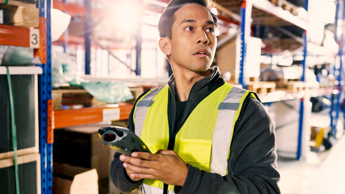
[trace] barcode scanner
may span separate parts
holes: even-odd
[[[103,127],[98,130],[99,136],[102,140],[104,144],[112,148],[117,150],[117,151],[126,155],[130,156],[132,152],[150,152],[149,148],[145,145],[145,144],[135,133],[128,129],[123,127],[113,126],[109,126],[111,127]]]

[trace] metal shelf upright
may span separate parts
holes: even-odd
[[[335,26],[335,31],[334,36],[335,40],[339,45],[339,50],[336,58],[337,58],[335,63],[334,70],[334,75],[335,75],[337,79],[337,83],[336,88],[337,86],[338,93],[333,94],[331,100],[332,101],[330,115],[331,124],[330,122],[331,130],[331,135],[335,137],[336,137],[337,133],[337,125],[339,117],[340,106],[340,102],[343,90],[342,89],[343,83],[342,79],[343,69],[343,58],[342,60],[344,41],[344,36],[343,29],[341,29],[340,40],[339,39],[338,31],[339,16],[340,4],[340,0],[337,0],[336,5]],[[344,0],[342,0],[342,10],[340,13],[342,14],[341,18],[343,22],[345,19],[345,4]]]
[[[44,72],[39,77],[39,135],[40,139],[39,144],[41,159],[41,194],[48,194],[52,193],[53,181],[52,172],[53,174],[53,143],[52,145],[54,139],[53,134],[53,124],[52,120],[53,113],[52,90],[52,70],[51,63],[52,65],[51,48],[52,44],[51,37],[51,16],[52,0],[39,0],[39,4],[40,28],[40,46],[39,51],[40,55],[40,59],[42,63],[40,66]]]

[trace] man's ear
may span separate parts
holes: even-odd
[[[162,37],[161,39],[160,37],[159,43],[158,43],[161,50],[166,56],[170,56],[171,52],[171,42],[169,38],[167,37]]]

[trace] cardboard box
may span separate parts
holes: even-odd
[[[7,0],[9,1],[5,0],[0,0],[0,4],[4,4],[6,3],[8,5],[21,5],[32,6],[36,6],[37,0]]]
[[[9,10],[9,14],[5,14],[4,17],[4,23],[7,24],[16,26],[27,27],[38,27],[39,23],[39,10],[36,8],[32,6],[21,6],[7,5],[2,8]]]
[[[40,156],[37,152],[36,154],[32,154],[28,155],[20,156],[17,159],[18,165],[19,185],[21,193],[30,194],[41,194],[41,183]],[[0,189],[1,193],[11,194],[15,194],[15,183],[14,162],[14,158],[9,158],[7,159],[0,160]]]
[[[82,126],[79,126],[60,129],[55,129],[54,140],[54,157],[53,155],[54,162],[65,163],[72,165],[90,169],[95,168],[97,172],[100,179],[108,177],[110,168],[109,160],[110,148],[104,145],[102,141],[98,135],[98,129],[103,126],[95,125],[86,125]]]
[[[63,164],[54,163],[53,166],[54,177],[53,178],[53,193],[56,194],[98,194],[98,177],[96,169],[87,169],[79,167]]]
[[[231,80],[236,84],[238,84],[239,75],[240,71],[240,47],[241,49],[240,40],[240,36],[237,37],[230,40],[218,49],[216,53],[217,62],[217,66],[219,67],[221,74],[228,72],[232,73],[231,74]],[[260,73],[260,66],[261,46],[262,42],[260,38],[250,37],[247,43],[247,47],[245,69],[245,77],[259,77]],[[218,37],[220,40],[226,37],[226,35],[222,35]]]
[[[30,154],[39,152],[38,138],[38,82],[37,75],[11,75],[15,117],[15,121],[17,134],[17,150],[18,155]],[[14,155],[12,146],[11,129],[11,119],[10,114],[8,82],[7,83],[6,75],[0,74],[0,137],[0,159],[13,157]]]

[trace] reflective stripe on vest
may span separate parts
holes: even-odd
[[[135,119],[135,132],[138,137],[142,136],[141,135],[144,124],[144,123],[146,116],[148,110],[151,106],[153,102],[153,98],[162,90],[164,86],[163,86],[149,92],[141,99],[143,100],[138,101],[136,107],[134,119]]]
[[[234,119],[236,118],[235,115],[236,110],[240,107],[240,101],[242,97],[247,91],[233,87],[227,95],[222,103],[218,107],[219,111],[217,119],[216,126],[214,132],[212,148],[211,165],[211,172],[221,174],[219,175],[225,176],[227,173],[227,165],[227,161],[230,151],[230,147],[232,139],[233,131],[232,130],[228,130],[228,126],[232,126],[233,129],[236,122]]]
[[[142,184],[142,188],[141,190],[143,194],[163,194],[163,190],[162,188],[154,187],[151,186],[144,183]],[[176,193],[173,191],[169,191],[168,189],[168,194],[172,194]]]
[[[244,100],[249,93],[248,91],[233,87],[228,84],[224,84],[209,95],[197,105],[187,119],[176,136],[175,146],[174,150],[185,162],[202,170],[218,173],[224,176],[227,174],[227,162],[230,152],[230,148],[234,126],[238,118]],[[146,142],[151,151],[154,153],[160,149],[166,149],[169,142],[169,129],[167,112],[168,86],[164,88],[155,89],[138,101],[135,113],[135,131],[137,135],[141,133],[141,138]],[[154,193],[158,188],[161,192],[164,184],[161,181],[144,179],[143,188],[146,194]],[[170,184],[168,190],[173,191],[174,187]],[[143,110],[141,107],[146,107],[150,105],[152,106]],[[145,111],[146,116],[142,113],[138,111]],[[141,101],[146,102],[141,105]],[[140,125],[137,125],[139,121]]]

